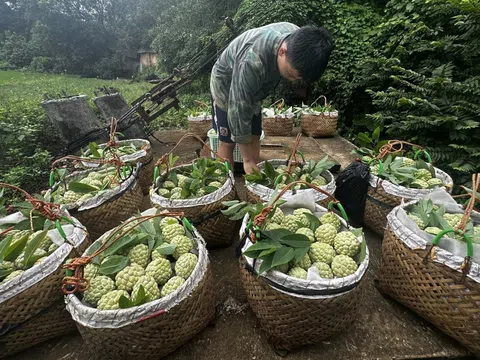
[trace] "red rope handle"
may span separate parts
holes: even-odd
[[[380,149],[379,154],[374,158],[377,160],[382,159],[389,154],[393,154],[401,152],[405,151],[404,150],[404,146],[407,145],[421,149],[419,150],[424,150],[424,148],[418,145],[404,141],[398,140],[389,140],[387,144],[383,145]]]
[[[472,177],[472,192],[471,197],[466,207],[466,209],[463,217],[460,223],[457,228],[459,230],[463,232],[465,231],[465,228],[470,218],[472,212],[474,208],[476,201],[480,201],[479,197],[478,199],[476,195],[476,194],[480,189],[480,173],[478,174],[474,174]]]
[[[299,146],[302,135],[303,134],[299,133],[296,138],[294,145],[292,148],[292,154],[288,163],[287,169],[286,171],[287,175],[291,175],[291,174],[298,164],[297,158],[297,154],[298,146]]]

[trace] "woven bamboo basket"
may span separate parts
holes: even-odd
[[[76,228],[69,238],[75,244],[76,248],[66,243],[61,246],[42,263],[27,270],[21,275],[8,282],[0,285],[0,358],[9,356],[43,342],[68,333],[75,330],[75,325],[68,313],[64,311],[65,307],[61,290],[61,285],[65,272],[62,268],[64,260],[82,253],[89,244],[89,239],[85,229],[77,220],[73,218]]]
[[[264,117],[262,120],[262,127],[265,135],[270,136],[291,136],[293,130],[294,124],[294,116],[293,114],[289,116],[280,115],[275,117]]]
[[[407,201],[418,199],[423,197],[432,191],[431,189],[412,189],[401,186],[397,186],[386,180],[383,180],[376,176],[371,174],[369,181],[370,183],[365,204],[364,219],[366,226],[378,234],[383,236],[387,223],[387,216],[393,208],[401,204],[402,200]],[[436,176],[441,179],[447,186],[447,190],[451,192],[453,185],[453,180],[448,174],[439,169],[435,168]]]
[[[263,185],[255,184],[247,181],[245,182],[247,201],[252,203],[256,203],[260,201],[265,202],[269,201],[276,190]],[[316,202],[322,206],[326,207],[330,201],[326,195],[309,189],[300,189],[293,192],[289,190],[285,193],[284,198],[288,198],[297,193],[300,193],[306,191],[312,192]],[[327,180],[327,184],[321,187],[320,188],[332,195],[335,191],[336,187],[335,180],[332,173],[326,170],[322,175]],[[288,165],[288,161],[280,159],[273,159],[268,162],[274,167],[281,165]],[[265,162],[262,162],[257,165],[261,169],[265,167]]]
[[[455,255],[439,247],[434,247],[435,252],[430,253],[431,246],[424,239],[404,225],[396,216],[401,205],[392,211],[388,218],[388,224],[382,245],[382,259],[379,276],[379,290],[401,303],[434,325],[446,334],[454,338],[476,354],[480,353],[480,263],[473,263],[469,273],[465,278],[463,271],[466,259],[461,256]],[[480,219],[478,212],[476,216]]]
[[[306,345],[318,343],[346,329],[357,317],[361,306],[363,295],[363,279],[368,268],[369,256],[366,247],[366,256],[355,273],[341,280],[341,284],[336,279],[308,280],[296,279],[274,270],[258,275],[259,261],[245,258],[242,254],[240,261],[240,271],[242,283],[250,305],[272,345],[276,350],[287,351]],[[246,229],[250,220],[248,214],[244,218],[240,233],[240,239],[248,239],[242,250],[247,249],[251,243],[250,237]],[[324,213],[328,210],[312,202],[307,208],[313,204],[317,213]],[[344,228],[348,228],[348,224],[342,218],[338,216]]]
[[[211,267],[204,241],[198,231],[194,227],[193,232],[198,245],[198,263],[189,278],[173,293],[151,302],[136,307],[116,310],[100,310],[84,305],[74,293],[66,296],[67,309],[73,317],[91,358],[98,359],[160,359],[171,353],[186,343],[212,322],[215,316],[215,295]]]
[[[87,229],[92,240],[95,240],[108,230],[111,229],[137,212],[143,205],[143,194],[137,178],[142,165],[134,170],[134,171],[120,186],[100,196],[95,197],[82,203],[69,204],[67,208],[70,214],[78,219]],[[93,169],[73,173],[67,177],[67,180],[74,179],[79,176],[83,176],[89,172],[96,171]],[[56,189],[60,185],[57,183],[47,194]]]
[[[139,163],[142,165],[138,175],[138,181],[144,195],[148,195],[153,176],[154,169],[153,152],[151,147],[151,143],[147,140],[141,139],[131,139],[127,140],[116,141],[115,144],[121,146],[130,144],[134,144],[140,150],[130,155],[126,155],[119,158],[126,163],[136,164]],[[82,165],[87,168],[99,166],[96,164],[83,162]],[[106,143],[98,145],[101,149],[105,148]],[[90,150],[85,150],[85,156],[90,155]]]
[[[308,136],[313,137],[331,137],[335,135],[337,130],[338,115],[338,111],[333,111],[331,112],[320,112],[312,114],[306,113],[301,113],[301,131]],[[323,98],[325,101],[325,105],[328,105],[326,97],[322,95],[310,106],[313,107],[319,99]]]
[[[199,136],[200,137],[205,140],[207,138],[207,134],[210,129],[212,129],[212,117],[213,116],[209,115],[208,116],[204,116],[198,117],[189,116],[187,120],[188,122],[188,131]]]
[[[219,190],[201,197],[192,199],[184,199],[172,200],[159,195],[157,191],[161,179],[167,175],[167,172],[162,173],[157,179],[150,192],[150,200],[152,205],[160,209],[176,212],[183,212],[188,219],[198,230],[202,235],[206,242],[208,248],[223,247],[231,245],[235,234],[235,223],[220,211],[225,208],[222,202],[232,200],[237,197],[235,186],[234,175],[229,169],[228,178],[224,184]],[[214,152],[203,140],[194,134],[187,134],[177,143],[177,147],[186,137],[193,137],[198,140],[212,152]],[[187,169],[191,168],[191,164],[178,166],[172,169]],[[174,152],[175,146],[170,152]]]

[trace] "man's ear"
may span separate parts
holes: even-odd
[[[282,56],[286,56],[287,52],[287,47],[286,43],[283,43],[280,48],[278,52],[278,55]]]

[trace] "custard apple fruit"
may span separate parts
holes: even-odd
[[[431,179],[432,179],[432,175],[430,171],[426,169],[419,169],[415,171],[413,175],[416,179],[427,181]]]
[[[38,249],[41,249],[47,252],[50,246],[53,242],[51,240],[47,235],[41,242],[38,246]],[[27,241],[27,245],[38,235],[43,232],[41,231],[41,229],[40,231],[33,232],[29,237]]]
[[[172,189],[176,187],[174,183],[171,181],[165,181],[163,184],[163,188],[171,190]]]
[[[420,229],[425,229],[425,225],[421,218],[418,216],[414,214],[408,214],[408,217],[415,222]]]
[[[49,247],[47,252],[50,254],[51,253],[58,249],[59,246],[56,244],[52,242],[52,243]]]
[[[277,207],[271,219],[271,221],[278,224],[282,224],[283,220],[284,220],[285,216],[283,212],[280,208]]]
[[[177,259],[182,255],[190,252],[193,248],[192,240],[186,236],[182,235],[179,235],[172,239],[171,243],[172,245],[176,245],[176,248],[173,254],[173,256]]]
[[[171,193],[170,198],[172,200],[178,200],[182,199],[182,197],[181,193],[177,192],[173,192],[175,193]]]
[[[440,228],[436,227],[428,227],[423,230],[428,233],[430,233],[428,234],[436,235],[442,231]]]
[[[201,189],[197,190],[197,191],[195,195],[197,196],[195,197],[202,197],[206,195],[207,194],[204,189]]]
[[[297,234],[305,235],[312,243],[315,242],[315,237],[314,233],[311,229],[307,228],[301,228],[297,230],[296,233]]]
[[[86,201],[94,197],[95,195],[95,194],[91,192],[92,193],[88,193],[81,196],[78,201],[81,202]]]
[[[220,169],[216,169],[214,172],[214,174],[218,175],[222,175],[224,172]]]
[[[162,258],[166,259],[167,257],[167,256],[160,253],[155,249],[152,251],[151,258],[152,256],[152,261],[157,259]]]
[[[300,181],[303,181],[311,183],[312,179],[311,175],[309,174],[302,174],[300,177]]]
[[[0,263],[0,281],[3,277],[4,278],[10,274],[11,272],[15,271],[15,267],[13,262],[9,261],[3,261],[1,262]]]
[[[63,203],[68,204],[74,203],[78,201],[83,195],[84,194],[74,192],[70,190],[69,190],[67,191],[66,191],[63,197]]]
[[[274,269],[281,272],[285,274],[288,272],[289,268],[289,264],[281,264],[283,265],[279,265],[275,267],[274,268]]]
[[[170,192],[169,190],[164,188],[160,188],[159,190],[158,188],[158,194],[163,197],[170,197]]]
[[[437,178],[433,178],[427,181],[429,188],[439,187],[443,187],[444,185],[441,179]]]
[[[445,213],[443,217],[447,223],[453,228],[455,229],[460,223],[463,217],[463,214],[451,214],[447,213],[446,215]]]
[[[11,280],[18,276],[19,276],[25,271],[23,270],[15,270],[5,277],[5,278],[2,282],[2,283],[6,283],[6,282]]]
[[[168,280],[162,288],[161,292],[161,296],[164,297],[176,291],[185,281],[182,277],[178,276],[174,276]]]
[[[414,188],[418,188],[425,189],[429,188],[428,182],[420,179],[417,179],[411,183],[410,187]]]
[[[282,182],[278,183],[275,188],[275,189],[280,191],[284,189],[284,188],[288,185]]]
[[[97,305],[97,309],[102,310],[115,310],[120,309],[119,301],[121,297],[121,296],[125,296],[128,300],[130,298],[129,293],[124,290],[114,290],[107,293],[99,300]]]
[[[167,243],[170,243],[173,238],[180,235],[185,235],[185,230],[183,226],[176,221],[176,223],[167,225],[163,228],[162,233],[163,231],[164,238]]]
[[[276,223],[271,222],[266,225],[265,230],[268,231],[280,229],[282,228],[282,226]]]
[[[176,187],[170,190],[171,195],[176,194],[174,193],[179,193],[179,195],[182,191],[182,188],[180,187]]]
[[[358,253],[360,249],[360,243],[352,232],[348,231],[344,231],[337,234],[334,241],[334,248],[339,255],[346,255],[352,257]]]
[[[333,274],[331,269],[329,265],[327,263],[321,262],[316,262],[312,264],[317,268],[320,277],[323,278],[329,279],[333,278]]]
[[[222,187],[224,185],[218,181],[212,181],[214,182],[210,182],[208,185],[212,187],[218,188],[218,189]]]
[[[363,163],[367,164],[371,163],[374,159],[372,157],[368,156],[362,156],[362,158],[361,159]]]
[[[334,240],[337,233],[335,226],[331,224],[327,223],[328,224],[323,224],[318,227],[315,232],[315,237],[318,242],[325,243],[331,246],[335,245],[334,244]]]
[[[325,186],[327,183],[326,179],[324,177],[320,176],[318,176],[310,183],[313,185],[319,187]]]
[[[164,258],[159,258],[155,260],[148,264],[146,269],[145,274],[150,276],[154,278],[157,284],[161,285],[165,284],[172,275],[172,267],[171,269],[170,261]]]
[[[286,215],[282,223],[282,227],[283,227],[290,231],[294,233],[299,229],[299,225],[297,223],[298,219],[297,216],[293,215]]]
[[[327,213],[321,216],[320,218],[320,222],[323,224],[330,224],[334,226],[337,232],[340,230],[341,224],[341,223],[337,216],[332,212],[327,212]]]
[[[309,219],[303,214],[308,214],[312,215],[312,213],[310,210],[303,208],[298,208],[293,211],[293,215],[296,216],[297,220],[297,223],[299,223],[303,225],[302,227],[309,227],[310,223]]]
[[[297,263],[294,259],[292,262],[292,267],[299,267],[307,271],[310,267],[312,264],[312,262],[308,254],[307,254],[298,262]]]
[[[83,277],[88,280],[90,281],[98,275],[99,271],[99,266],[95,264],[91,263],[88,263],[84,268],[83,273]]]
[[[371,165],[369,168],[370,174],[377,176],[378,176],[378,175],[380,168],[378,164],[374,165]]]
[[[188,177],[184,175],[179,174],[177,175],[178,183],[179,184],[177,184],[179,188],[183,188],[185,185],[186,181],[188,178]]]
[[[276,170],[278,174],[282,174],[285,173],[288,168],[286,165],[279,165],[276,169]]]
[[[307,280],[307,271],[300,267],[294,267],[288,271],[288,275],[293,277],[305,280]]]
[[[102,296],[106,294],[115,289],[115,285],[113,280],[106,276],[97,276],[90,281],[90,285],[87,291],[84,292],[84,300],[93,306],[97,306],[98,301],[102,298]]]
[[[403,158],[402,162],[402,166],[405,167],[416,167],[416,163],[415,160],[408,158]]]
[[[26,266],[24,257],[25,253],[21,253],[17,258],[14,263],[16,268],[20,270],[26,270]],[[38,247],[33,254],[30,259],[31,262],[34,262],[41,258],[46,256],[47,254],[48,253],[44,250],[39,248]]]
[[[149,249],[147,245],[143,244],[139,244],[130,249],[130,250],[128,254],[128,258],[130,259],[131,263],[134,263],[140,265],[144,269],[147,265],[149,261],[150,256],[149,255]]]
[[[149,302],[158,299],[160,296],[160,291],[156,282],[154,278],[148,275],[143,275],[145,276],[140,277],[138,281],[134,285],[131,296],[132,299],[138,299],[138,293],[140,289],[140,285],[142,285],[144,289],[146,301]]]
[[[313,263],[314,262],[324,262],[328,264],[330,264],[335,256],[336,255],[335,251],[333,247],[325,243],[316,242],[312,244],[308,253]]]
[[[333,260],[331,266],[333,274],[337,277],[341,278],[355,273],[358,268],[358,266],[354,260],[350,257],[346,255],[337,255]]]
[[[173,217],[170,217],[166,216],[168,217],[163,217],[160,221],[160,226],[162,229],[166,226],[169,225],[176,224],[180,225],[177,219]]]
[[[45,257],[42,257],[35,261],[34,265],[40,265],[47,257],[48,256],[43,256]]]
[[[116,287],[120,290],[131,291],[136,282],[144,275],[145,275],[145,271],[142,266],[134,263],[126,267],[118,273],[115,277],[115,281]]]
[[[177,259],[175,266],[175,271],[176,275],[186,279],[190,276],[194,269],[197,263],[198,259],[196,255],[191,253],[187,253],[182,255]]]

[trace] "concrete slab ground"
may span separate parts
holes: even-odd
[[[346,360],[372,359],[473,359],[463,347],[401,305],[390,299],[384,297],[375,289],[374,280],[377,276],[381,255],[381,238],[367,230],[366,236],[371,256],[369,271],[365,279],[366,287],[362,310],[354,324],[342,333],[319,344],[299,349],[288,354],[286,358],[290,360],[338,359]],[[215,326],[208,327],[179,350],[166,358],[172,360],[265,360],[281,358],[273,351],[248,304],[239,276],[238,261],[235,257],[235,247],[238,240],[228,248],[211,250],[210,254],[217,296],[217,307],[218,317]],[[32,348],[10,359],[13,360],[89,360],[95,358],[88,354],[79,334],[73,334]],[[299,148],[306,153],[307,158],[320,158],[327,154],[346,167],[352,159],[350,152],[354,145],[339,137],[328,139],[313,139],[304,137]],[[286,158],[295,138],[267,137],[264,142],[268,147],[262,150],[262,158]],[[159,139],[170,144],[160,144],[152,139],[153,148],[157,156],[171,149],[173,145],[185,132],[179,131],[156,133]],[[202,147],[193,140],[189,140],[178,150],[184,162],[192,160]],[[237,185],[240,197],[245,196],[242,178],[237,176]],[[281,144],[275,150],[267,144]]]

